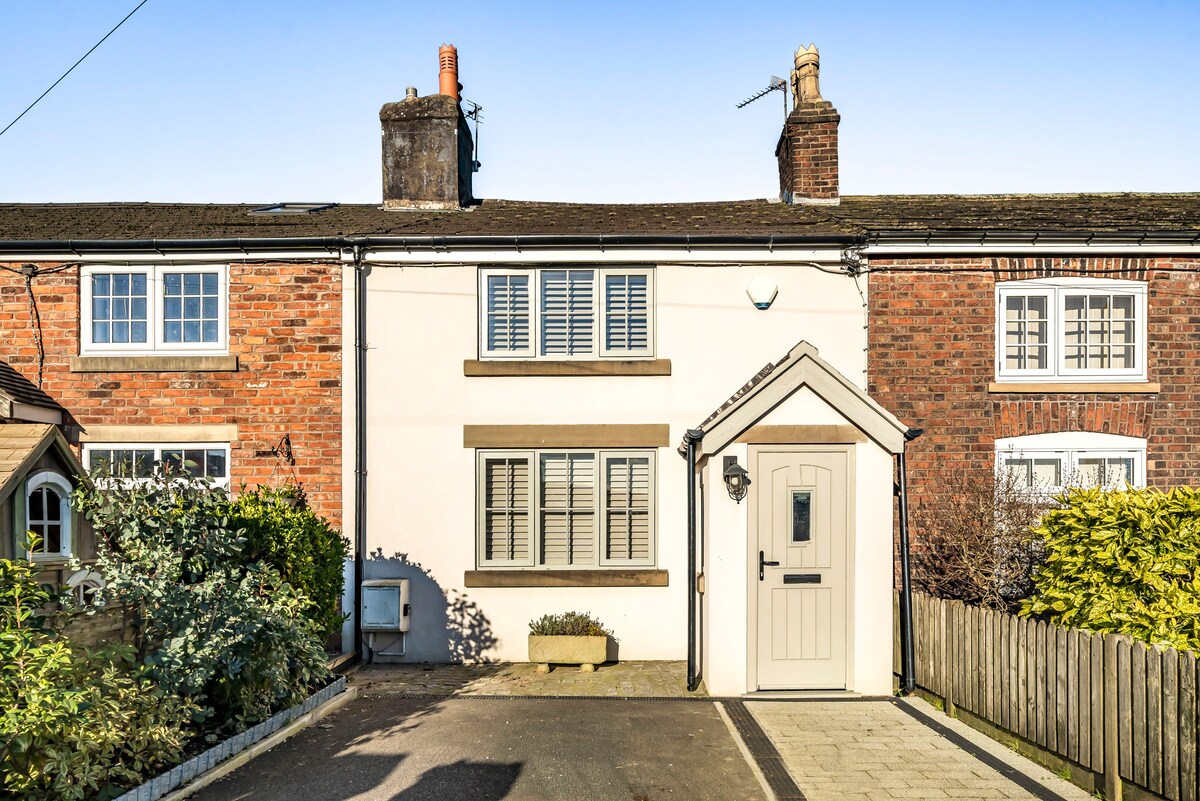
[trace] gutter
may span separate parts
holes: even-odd
[[[442,251],[454,249],[530,249],[571,247],[598,249],[632,247],[682,247],[686,249],[728,246],[753,247],[771,250],[778,247],[809,246],[816,244],[845,245],[859,243],[859,238],[851,235],[709,234],[572,234],[566,235],[539,234],[535,235],[417,235],[411,236],[367,235],[320,237],[94,240],[73,239],[0,241],[0,253],[60,253],[81,256],[87,253],[117,254],[139,252],[155,253],[236,251],[243,253],[296,249],[317,249],[335,251],[355,245],[365,250],[380,249],[401,249],[407,251]]]
[[[864,254],[880,256],[908,254],[986,254],[990,255],[1027,254],[1143,253],[1190,254],[1200,250],[1200,231],[1073,231],[945,229],[910,230],[892,229],[873,231],[865,241]]]
[[[688,562],[687,582],[688,592],[687,672],[687,690],[692,693],[697,689],[698,679],[696,645],[697,621],[697,534],[696,517],[697,507],[696,474],[697,447],[703,439],[704,433],[702,429],[688,429],[684,436],[688,480],[687,489],[687,528]]]
[[[906,445],[924,433],[923,429],[910,428],[904,433],[905,445],[897,455],[899,511],[900,558],[901,578],[900,617],[901,655],[901,690],[906,694],[912,694],[915,689],[915,668],[910,557],[910,543],[908,525],[908,500],[906,474]]]
[[[365,268],[362,262],[362,249],[357,243],[351,246],[354,270],[355,320],[355,477],[354,585],[355,610],[354,643],[355,653],[361,662],[364,654],[361,620],[363,601],[362,588],[365,577],[365,558],[367,543],[366,515],[367,487],[366,375],[367,363],[366,324],[366,279],[369,268]]]

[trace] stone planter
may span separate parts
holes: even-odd
[[[538,663],[538,672],[547,673],[553,664],[579,664],[581,672],[590,672],[595,670],[595,666],[606,661],[608,636],[563,636],[529,635],[529,662]]]

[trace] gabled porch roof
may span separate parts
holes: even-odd
[[[894,455],[902,451],[908,427],[818,355],[817,348],[802,340],[778,362],[765,367],[698,426],[704,435],[698,456],[713,456],[762,419],[784,401],[802,388],[807,387],[871,439]]]
[[[19,486],[25,475],[43,453],[53,448],[76,479],[86,481],[86,471],[57,427],[50,424],[0,424],[0,503]]]

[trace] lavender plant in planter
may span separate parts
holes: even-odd
[[[552,664],[579,664],[581,672],[590,672],[606,660],[608,639],[614,635],[588,613],[567,612],[555,615],[545,615],[541,618],[530,622],[529,649],[529,661],[538,664],[537,671],[543,673],[549,672]]]

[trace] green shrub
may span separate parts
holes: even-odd
[[[182,758],[192,716],[198,710],[185,700],[168,696],[137,666],[130,648],[113,647],[92,651],[75,648],[46,622],[44,611],[53,597],[35,582],[36,568],[30,563],[0,560],[0,711],[0,781],[7,799],[77,799],[115,796]]]
[[[545,615],[539,619],[530,621],[529,626],[531,634],[543,636],[564,635],[569,636],[612,636],[612,632],[604,628],[602,624],[588,613],[567,612],[562,614],[550,615]]]
[[[1046,513],[1033,533],[1045,539],[1045,560],[1034,576],[1034,596],[1022,604],[1023,615],[1046,615],[1055,623],[1101,632],[1123,633],[1142,641],[1200,651],[1200,489],[1177,488],[1165,493],[1154,489],[1115,491],[1076,488],[1060,498],[1061,506]]]
[[[303,699],[315,684],[328,676],[322,634],[306,614],[310,603],[270,566],[245,562],[245,539],[229,527],[227,495],[205,479],[170,473],[159,465],[152,478],[142,482],[115,482],[97,474],[93,487],[81,486],[72,500],[97,532],[97,568],[108,580],[105,595],[125,605],[134,618],[138,655],[163,692],[192,699],[205,710],[209,730],[237,731]]]
[[[349,541],[330,526],[328,522],[302,503],[302,496],[296,487],[287,487],[280,489],[259,489],[243,492],[229,505],[230,528],[243,529],[246,542],[244,558],[271,566],[292,586],[312,602],[308,615],[326,638],[340,632],[344,616],[338,611],[343,589],[343,564],[349,553]]]

